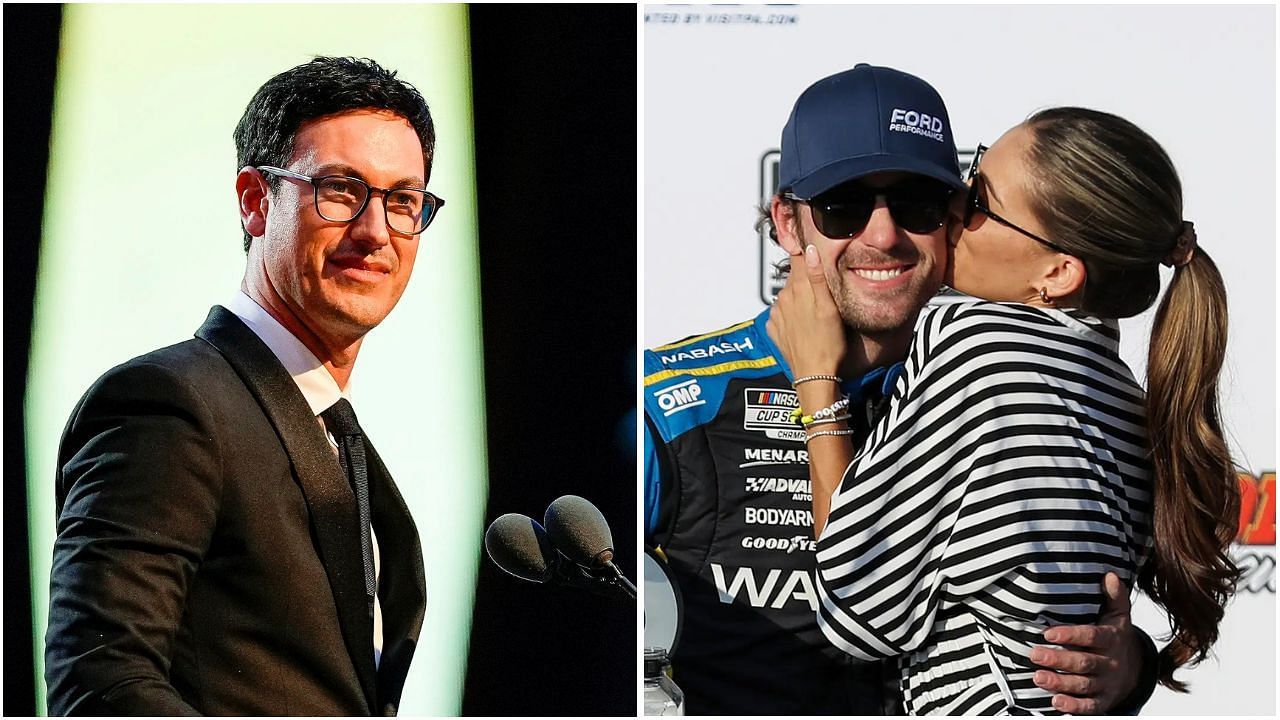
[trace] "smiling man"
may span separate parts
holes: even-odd
[[[799,405],[793,377],[777,344],[778,336],[767,308],[753,319],[645,352],[645,537],[666,559],[683,601],[681,634],[671,659],[674,679],[686,693],[688,714],[864,715],[900,711],[901,692],[894,663],[858,664],[826,641],[819,628],[813,512],[805,432],[790,414]],[[766,210],[776,241],[802,263],[805,246],[815,246],[845,328],[848,349],[838,382],[851,404],[824,427],[852,433],[859,446],[886,411],[919,311],[941,286],[947,263],[946,224],[953,193],[964,187],[947,111],[938,93],[922,79],[888,68],[860,65],[814,83],[797,99],[782,134],[778,192]],[[1096,625],[1055,629],[1054,643],[1077,646],[1032,655],[1045,667],[1064,671],[1036,673],[1036,684],[1059,694],[1057,709],[1078,713],[1113,711],[1139,706],[1154,686],[1154,674],[1139,684],[1139,641],[1130,630],[1125,601]]]
[[[275,76],[257,91],[235,131],[239,171],[235,180],[247,260],[240,290],[223,306],[215,306],[194,338],[131,360],[107,372],[88,390],[71,415],[60,446],[56,493],[59,514],[52,572],[46,669],[51,714],[394,715],[425,614],[425,580],[418,532],[394,482],[356,420],[347,386],[364,336],[387,316],[406,288],[423,233],[444,202],[427,190],[435,138],[430,112],[418,91],[370,60],[322,57]]]

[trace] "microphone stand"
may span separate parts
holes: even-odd
[[[575,562],[558,550],[554,550],[555,557],[550,564],[552,572],[552,579],[561,584],[587,591],[600,596],[613,598],[624,597],[634,601],[637,596],[635,587],[611,561],[600,563],[597,569],[589,568]]]
[[[637,595],[636,587],[629,581],[618,567],[611,561],[604,561],[604,567],[612,571],[613,576],[606,580],[613,584],[621,590],[632,600],[636,599]]]

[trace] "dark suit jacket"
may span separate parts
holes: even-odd
[[[228,310],[215,306],[194,339],[138,357],[106,373],[86,393],[71,415],[60,446],[56,493],[59,516],[52,569],[45,670],[51,714],[115,714],[358,715],[395,714],[425,611],[424,568],[416,526],[379,456],[369,447],[372,517],[382,555],[379,593],[383,615],[384,640],[380,668],[375,670],[372,645],[372,607],[365,594],[356,499],[333,451],[297,386],[263,342]]]

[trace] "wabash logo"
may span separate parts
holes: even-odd
[[[805,603],[815,613],[818,608],[818,600],[812,576],[804,570],[758,569],[766,575],[758,581],[755,568],[747,567],[737,568],[731,579],[726,577],[726,568],[716,563],[711,563],[711,568],[720,601],[726,604],[733,604],[745,589],[746,600],[752,607],[782,609],[790,603]]]

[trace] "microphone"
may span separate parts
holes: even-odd
[[[618,597],[620,593],[634,600],[634,586],[629,594],[610,579],[597,577],[553,546],[546,530],[535,520],[522,514],[508,513],[494,520],[486,530],[484,543],[487,554],[498,567],[509,574],[526,581],[542,584],[550,583],[582,589],[603,596]]]
[[[565,495],[552,502],[545,513],[544,520],[549,538],[553,546],[589,576],[603,582],[633,600],[636,596],[636,588],[612,561],[614,554],[611,533],[606,520],[598,509],[586,499],[573,495]]]
[[[505,572],[524,580],[537,583],[544,583],[551,579],[553,572],[552,566],[554,551],[544,529],[536,520],[522,514],[507,513],[494,520],[486,531],[484,541],[485,548],[492,561]]]

